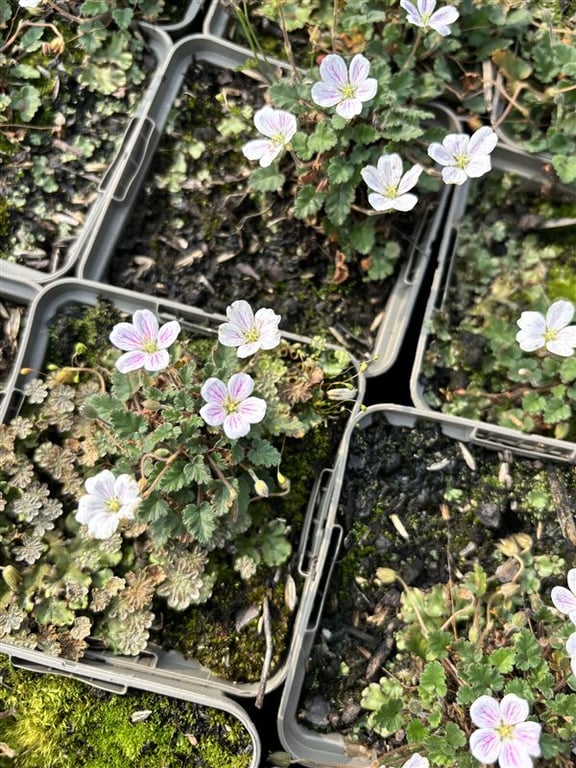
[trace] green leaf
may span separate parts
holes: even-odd
[[[285,176],[280,172],[274,163],[270,166],[265,168],[259,168],[253,171],[250,175],[249,182],[251,187],[256,191],[267,192],[279,190],[283,185],[285,181]]]
[[[111,415],[110,419],[115,430],[117,438],[134,440],[139,438],[145,434],[148,427],[146,418],[142,415],[131,411],[124,411],[120,412],[116,411]]]
[[[453,634],[446,631],[438,630],[430,633],[427,639],[426,661],[441,660],[447,657],[449,652],[449,649],[453,641]]]
[[[310,154],[322,153],[333,148],[337,144],[338,140],[336,132],[328,122],[324,121],[317,124],[317,125],[314,131],[308,138],[307,146]]]
[[[541,649],[536,639],[530,630],[523,630],[515,635],[514,647],[516,655],[516,667],[524,672],[535,668],[541,663]]]
[[[406,727],[406,735],[409,743],[421,744],[429,735],[429,731],[421,720],[412,720]]]
[[[254,465],[270,467],[271,466],[277,466],[280,462],[280,452],[268,441],[263,439],[259,440],[252,440],[252,446],[248,453],[248,458]]]
[[[404,721],[402,714],[403,705],[402,700],[396,699],[391,699],[381,704],[377,711],[373,712],[368,719],[369,725],[379,734],[385,737],[390,734],[394,733],[402,727]],[[363,698],[362,705],[366,706]]]
[[[31,85],[26,85],[18,90],[11,93],[12,105],[14,109],[20,114],[20,117],[23,122],[30,122],[41,105],[42,101],[38,89]]]
[[[289,558],[292,550],[291,545],[287,538],[288,533],[286,524],[282,521],[278,520],[271,520],[261,534],[262,538],[261,549],[263,559],[266,564],[271,567],[279,566]]]
[[[491,652],[489,658],[490,663],[501,673],[504,674],[511,672],[514,667],[515,659],[515,652],[513,648],[501,647],[503,648],[498,648]]]
[[[325,206],[326,212],[331,222],[335,225],[339,226],[343,224],[349,215],[352,203],[354,199],[356,191],[353,185],[342,185],[330,190],[326,197]]]
[[[321,209],[325,198],[325,194],[317,192],[315,187],[311,185],[304,185],[299,191],[295,199],[294,208],[294,215],[299,219],[305,219],[311,217]]]
[[[210,469],[204,460],[203,456],[199,455],[194,455],[184,468],[184,474],[188,483],[192,483],[194,482],[200,485],[206,484],[210,481],[211,477]]]
[[[542,413],[542,412],[546,406],[546,398],[542,395],[536,392],[530,392],[522,398],[522,406],[527,413],[534,414]]]
[[[560,378],[563,383],[568,383],[576,380],[576,357],[569,357],[562,361],[560,368]]]
[[[188,532],[202,545],[208,545],[210,542],[216,528],[213,509],[211,505],[206,502],[202,502],[199,506],[193,504],[189,504],[182,510],[182,520]]]
[[[559,423],[559,422],[567,420],[571,417],[571,408],[564,400],[558,397],[552,397],[547,399],[545,409],[543,414],[546,421],[551,424]]]
[[[80,14],[85,17],[94,16],[107,13],[109,9],[109,5],[108,0],[85,0],[80,7]]]
[[[160,488],[167,493],[171,493],[180,490],[188,485],[188,481],[185,472],[186,461],[178,459],[164,472],[160,481]],[[157,466],[162,472],[162,462],[158,462]]]
[[[446,676],[443,667],[439,661],[433,661],[426,664],[420,677],[419,686],[419,693],[422,700],[425,704],[429,704],[436,699],[445,697],[447,690]]]
[[[132,8],[116,8],[112,10],[112,17],[120,29],[125,30],[129,27],[133,20],[134,12]]]
[[[375,218],[372,218],[356,221],[349,227],[349,238],[355,249],[359,253],[365,255],[369,255],[372,251],[374,247],[376,233],[375,232]]]
[[[552,156],[552,164],[561,181],[568,184],[576,181],[576,155],[567,156],[569,155],[556,154]]]
[[[101,63],[94,62],[82,69],[79,76],[79,82],[90,90],[105,95],[111,95],[116,91],[122,88],[126,85],[126,77],[124,71],[115,66],[106,66]]]
[[[23,63],[14,66],[11,70],[11,76],[16,78],[31,79],[38,79],[42,76],[39,71],[36,67]]]
[[[388,241],[384,247],[378,247],[374,248],[371,254],[371,261],[368,273],[369,280],[381,280],[387,278],[393,273],[396,262],[401,254],[401,248],[399,244],[394,241]]]
[[[353,177],[355,170],[354,166],[347,157],[336,156],[336,157],[331,158],[327,166],[327,174],[329,179],[332,184],[342,184],[349,181]]]

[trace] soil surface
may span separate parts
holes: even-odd
[[[476,561],[489,573],[493,573],[498,563],[495,544],[502,538],[521,531],[533,536],[535,553],[558,554],[573,563],[576,543],[573,511],[576,500],[576,477],[571,467],[486,450],[445,437],[433,422],[425,422],[417,429],[391,426],[378,414],[368,427],[354,432],[338,510],[345,534],[332,579],[319,631],[307,663],[307,671],[299,709],[302,725],[324,732],[337,731],[357,737],[365,712],[360,706],[361,693],[368,684],[380,680],[388,663],[393,663],[395,651],[394,632],[400,625],[396,613],[401,597],[401,586],[374,583],[377,568],[393,568],[408,585],[425,589],[471,569]],[[565,485],[565,505],[548,509],[539,525],[528,505],[529,494],[540,486],[548,494],[556,477]],[[392,736],[386,742],[375,734],[361,730],[363,743],[383,753],[399,745]],[[461,501],[445,501],[456,488]],[[512,479],[504,483],[504,473]]]

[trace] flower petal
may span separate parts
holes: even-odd
[[[378,191],[382,189],[383,185],[381,180],[381,176],[375,166],[369,165],[362,168],[360,172],[362,178],[368,187],[374,191]]]
[[[159,325],[156,316],[149,310],[144,310],[138,310],[134,312],[132,321],[137,333],[143,341],[157,341]]]
[[[477,726],[484,729],[489,728],[494,728],[500,724],[500,706],[497,700],[487,695],[482,695],[473,702],[470,707],[470,717],[473,723]]]
[[[540,740],[542,727],[539,723],[531,721],[526,721],[517,724],[514,729],[514,741],[518,743],[519,747],[533,757],[539,757],[541,753]]]
[[[573,632],[569,637],[566,643],[565,647],[568,654],[572,656],[576,654],[576,632]]]
[[[546,342],[546,349],[552,353],[564,357],[571,357],[576,346],[576,326],[570,326],[559,331],[558,330],[556,337]]]
[[[522,350],[526,352],[532,352],[543,347],[545,343],[545,339],[543,333],[542,335],[534,334],[532,331],[520,330],[517,333],[515,338]]]
[[[574,594],[576,597],[576,568],[571,568],[567,574],[567,581],[568,587]]]
[[[223,346],[234,347],[240,346],[244,343],[245,335],[237,326],[231,323],[222,323],[218,329],[218,340]]]
[[[230,397],[236,400],[243,400],[251,395],[254,388],[254,382],[251,376],[245,373],[241,372],[231,376],[228,382],[227,386]]]
[[[362,110],[362,102],[355,98],[345,98],[336,107],[336,113],[344,119],[349,120],[360,114]]]
[[[402,768],[429,768],[429,762],[428,758],[424,757],[418,753],[414,753],[403,765]]]
[[[228,390],[223,381],[215,377],[209,377],[202,386],[200,393],[204,400],[212,404],[223,406],[227,399],[228,395]]]
[[[423,166],[416,164],[403,175],[398,186],[398,194],[403,195],[410,190],[416,185],[423,170]]]
[[[229,439],[237,439],[247,435],[250,430],[250,423],[243,417],[241,413],[237,411],[227,415],[223,423],[223,428],[226,435]]]
[[[502,699],[500,703],[500,716],[503,722],[509,725],[515,725],[526,721],[530,711],[528,702],[515,694],[507,694]]]
[[[498,142],[498,137],[494,130],[488,126],[483,126],[474,132],[474,134],[469,138],[468,151],[471,156],[474,156],[490,154],[494,149]]]
[[[146,359],[144,365],[145,370],[152,372],[160,371],[166,369],[170,362],[169,353],[164,349],[160,349],[145,355]]]
[[[258,423],[264,419],[267,406],[266,401],[258,397],[248,397],[239,404],[238,411],[247,422],[252,423]]]
[[[378,193],[370,193],[368,197],[369,204],[377,211],[385,212],[394,209],[394,199],[389,197],[384,196]]]
[[[97,515],[96,515],[87,523],[89,535],[97,539],[107,539],[114,534],[118,527],[119,523],[119,519],[116,515],[109,513],[103,512]]]
[[[396,197],[392,201],[394,209],[400,211],[408,211],[413,209],[418,201],[418,197],[416,195],[409,193]]]
[[[554,606],[562,613],[569,615],[576,613],[576,595],[571,591],[561,586],[554,586],[551,591],[551,599]]]
[[[100,472],[96,475],[87,478],[84,484],[87,493],[92,496],[104,501],[106,501],[115,496],[115,478],[113,473],[109,470],[105,469]]]
[[[470,750],[474,758],[484,764],[490,764],[495,762],[499,756],[502,742],[497,732],[491,728],[480,728],[471,734],[469,742]]]
[[[227,415],[227,413],[223,406],[213,403],[208,403],[200,408],[199,413],[202,419],[210,426],[218,426],[222,425]]]
[[[339,54],[327,54],[320,64],[319,70],[321,78],[326,84],[334,86],[339,89],[348,84],[348,71],[344,60]]]
[[[569,325],[574,315],[575,309],[571,301],[564,300],[557,300],[550,305],[546,315],[546,324],[548,329],[557,331]]]
[[[269,138],[275,135],[279,130],[279,126],[278,111],[268,105],[258,110],[254,115],[254,124],[259,133]]]
[[[378,81],[374,78],[369,78],[355,88],[355,97],[362,102],[366,102],[374,98],[377,92],[378,86]]]
[[[349,66],[349,81],[351,85],[356,87],[359,86],[367,80],[370,70],[370,63],[368,59],[361,54],[356,54],[352,59]]]
[[[256,353],[260,348],[260,344],[259,340],[254,342],[244,343],[239,346],[237,350],[237,357],[243,359],[248,357]]]
[[[449,184],[462,185],[467,181],[468,177],[465,171],[456,167],[451,166],[443,168],[442,173],[442,178],[445,184]]]
[[[130,351],[142,348],[142,339],[136,330],[132,323],[122,322],[114,326],[109,336],[110,342],[116,347],[124,351]]]
[[[532,768],[532,760],[529,754],[523,748],[521,744],[514,739],[505,739],[502,743],[502,747],[498,759],[500,768]]]
[[[539,335],[544,336],[546,329],[546,322],[544,317],[541,313],[533,311],[523,311],[517,322],[518,327],[534,335]]]
[[[246,332],[252,329],[254,325],[254,314],[251,305],[246,300],[236,300],[226,308],[226,315],[230,323],[234,324],[244,331]]]
[[[322,107],[331,107],[337,104],[341,100],[342,96],[341,91],[329,84],[318,82],[312,86],[311,93],[312,100],[318,105]]]
[[[400,156],[395,153],[389,154],[385,154],[380,157],[377,165],[378,173],[381,179],[381,187],[376,191],[381,191],[385,190],[389,187],[397,187],[401,179],[403,171],[403,165]]]
[[[467,164],[465,169],[466,175],[470,178],[478,178],[488,173],[491,169],[491,160],[490,156],[486,155],[487,156],[472,157]]]
[[[135,351],[126,352],[117,359],[115,364],[117,369],[122,373],[128,373],[144,367],[147,357],[145,352],[138,350],[133,350]]]
[[[267,139],[255,139],[243,144],[242,151],[243,155],[249,160],[255,161],[258,160],[269,151],[270,141]]]
[[[442,144],[434,142],[428,146],[427,153],[433,160],[441,165],[449,165],[453,163],[454,159],[452,152]]]
[[[181,330],[181,327],[179,322],[175,320],[165,323],[159,330],[157,338],[157,343],[160,348],[166,349],[172,345],[176,340]]]

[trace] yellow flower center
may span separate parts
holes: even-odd
[[[275,144],[279,144],[283,146],[285,142],[284,139],[284,135],[280,132],[279,132],[270,137],[271,142]]]
[[[341,88],[342,97],[346,98],[350,98],[354,97],[356,89],[354,86],[349,83],[348,83]]]
[[[142,348],[144,352],[149,353],[153,353],[157,351],[157,346],[155,342],[150,340],[148,340],[143,343]]]
[[[514,726],[507,724],[500,724],[496,729],[502,740],[511,739],[513,736],[514,730]]]
[[[552,329],[548,329],[544,332],[544,336],[545,342],[549,342],[553,340],[557,337],[558,332],[556,330]]]
[[[258,341],[260,336],[259,331],[255,328],[250,328],[245,334],[245,338],[246,342],[250,343]]]
[[[386,187],[384,191],[384,196],[390,199],[395,199],[398,195],[398,191],[397,186],[391,185],[387,187]]]
[[[239,402],[232,398],[228,397],[225,402],[224,407],[228,414],[236,412],[238,409]]]
[[[106,502],[106,506],[111,513],[115,514],[119,512],[122,506],[122,505],[118,498],[114,497],[115,498],[110,499]]]
[[[460,155],[456,155],[455,158],[455,164],[457,168],[461,169],[465,169],[468,164],[469,160],[469,158],[466,154],[462,154]]]
[[[421,14],[421,21],[423,25],[428,25],[429,22],[431,17],[431,13],[429,12],[427,13]]]

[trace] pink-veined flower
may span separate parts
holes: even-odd
[[[423,168],[418,164],[414,165],[410,170],[403,174],[403,162],[397,153],[381,155],[376,166],[368,165],[361,169],[361,174],[364,181],[373,192],[369,194],[368,199],[371,206],[378,211],[387,211],[391,210],[408,211],[413,209],[418,199],[416,195],[408,193],[417,183]]]
[[[436,162],[443,166],[442,173],[443,181],[447,184],[461,185],[469,178],[479,178],[491,170],[491,153],[497,145],[498,139],[497,135],[489,126],[483,126],[474,132],[473,136],[467,136],[463,134],[450,134],[445,137],[442,143],[435,143],[430,144],[427,151],[429,156]]]
[[[254,386],[254,380],[247,374],[242,372],[232,375],[227,383],[215,377],[210,377],[203,385],[201,389],[201,395],[206,402],[199,412],[203,420],[210,426],[222,426],[227,438],[236,439],[245,436],[249,433],[251,425],[262,421],[266,412],[266,401],[260,398],[251,396]]]
[[[499,763],[500,768],[532,768],[532,758],[541,755],[540,744],[541,724],[527,720],[529,713],[528,702],[514,694],[507,694],[499,701],[487,695],[482,695],[471,704],[470,711],[471,721],[479,728],[470,735],[470,749],[473,756],[483,764]]]
[[[569,636],[566,645],[566,650],[570,658],[571,667],[573,676],[576,676],[576,631]]]
[[[349,120],[360,114],[364,102],[371,100],[377,92],[377,79],[369,77],[370,63],[362,54],[358,54],[353,57],[348,68],[344,59],[339,54],[327,54],[319,66],[321,81],[314,83],[311,92],[312,99],[317,105],[326,108],[336,106],[336,113],[344,119]]]
[[[180,324],[176,320],[170,321],[159,327],[158,320],[151,311],[146,309],[134,311],[132,323],[122,322],[114,326],[109,337],[112,344],[126,353],[117,358],[116,367],[122,373],[127,373],[142,368],[148,371],[159,371],[165,369],[170,362],[167,350],[175,341],[181,330]]]
[[[254,124],[259,133],[267,138],[261,139],[255,139],[248,142],[241,148],[245,157],[250,160],[258,160],[261,167],[267,167],[289,146],[290,142],[297,130],[297,121],[295,116],[285,110],[275,109],[269,106],[265,106],[256,112],[254,116]]]
[[[85,481],[86,495],[80,498],[75,518],[79,523],[87,525],[89,535],[97,539],[108,539],[117,529],[121,520],[134,518],[135,511],[141,500],[138,483],[135,478],[127,474],[122,474],[117,477],[109,470],[104,470]]]
[[[556,609],[562,613],[568,615],[568,617],[576,626],[576,567],[568,570],[567,579],[568,588],[561,586],[556,586],[551,589],[551,600]]]
[[[531,352],[544,347],[548,351],[559,356],[568,357],[572,355],[576,346],[576,325],[568,325],[572,321],[575,311],[575,306],[569,301],[560,299],[551,304],[545,316],[541,312],[531,311],[524,311],[516,323],[521,330],[516,334],[516,340],[523,351]]]
[[[400,5],[407,13],[407,22],[415,25],[425,30],[432,29],[442,36],[448,36],[451,32],[449,25],[455,22],[459,17],[459,12],[452,6],[446,6],[435,10],[436,6],[436,0],[417,0],[417,6],[408,0],[400,0]]]
[[[261,349],[268,350],[277,346],[280,342],[281,337],[278,328],[281,317],[269,308],[260,308],[254,313],[249,303],[244,300],[237,300],[227,307],[226,314],[229,321],[220,325],[218,329],[218,339],[221,344],[230,347],[237,347],[237,356],[242,359],[249,356]]]

